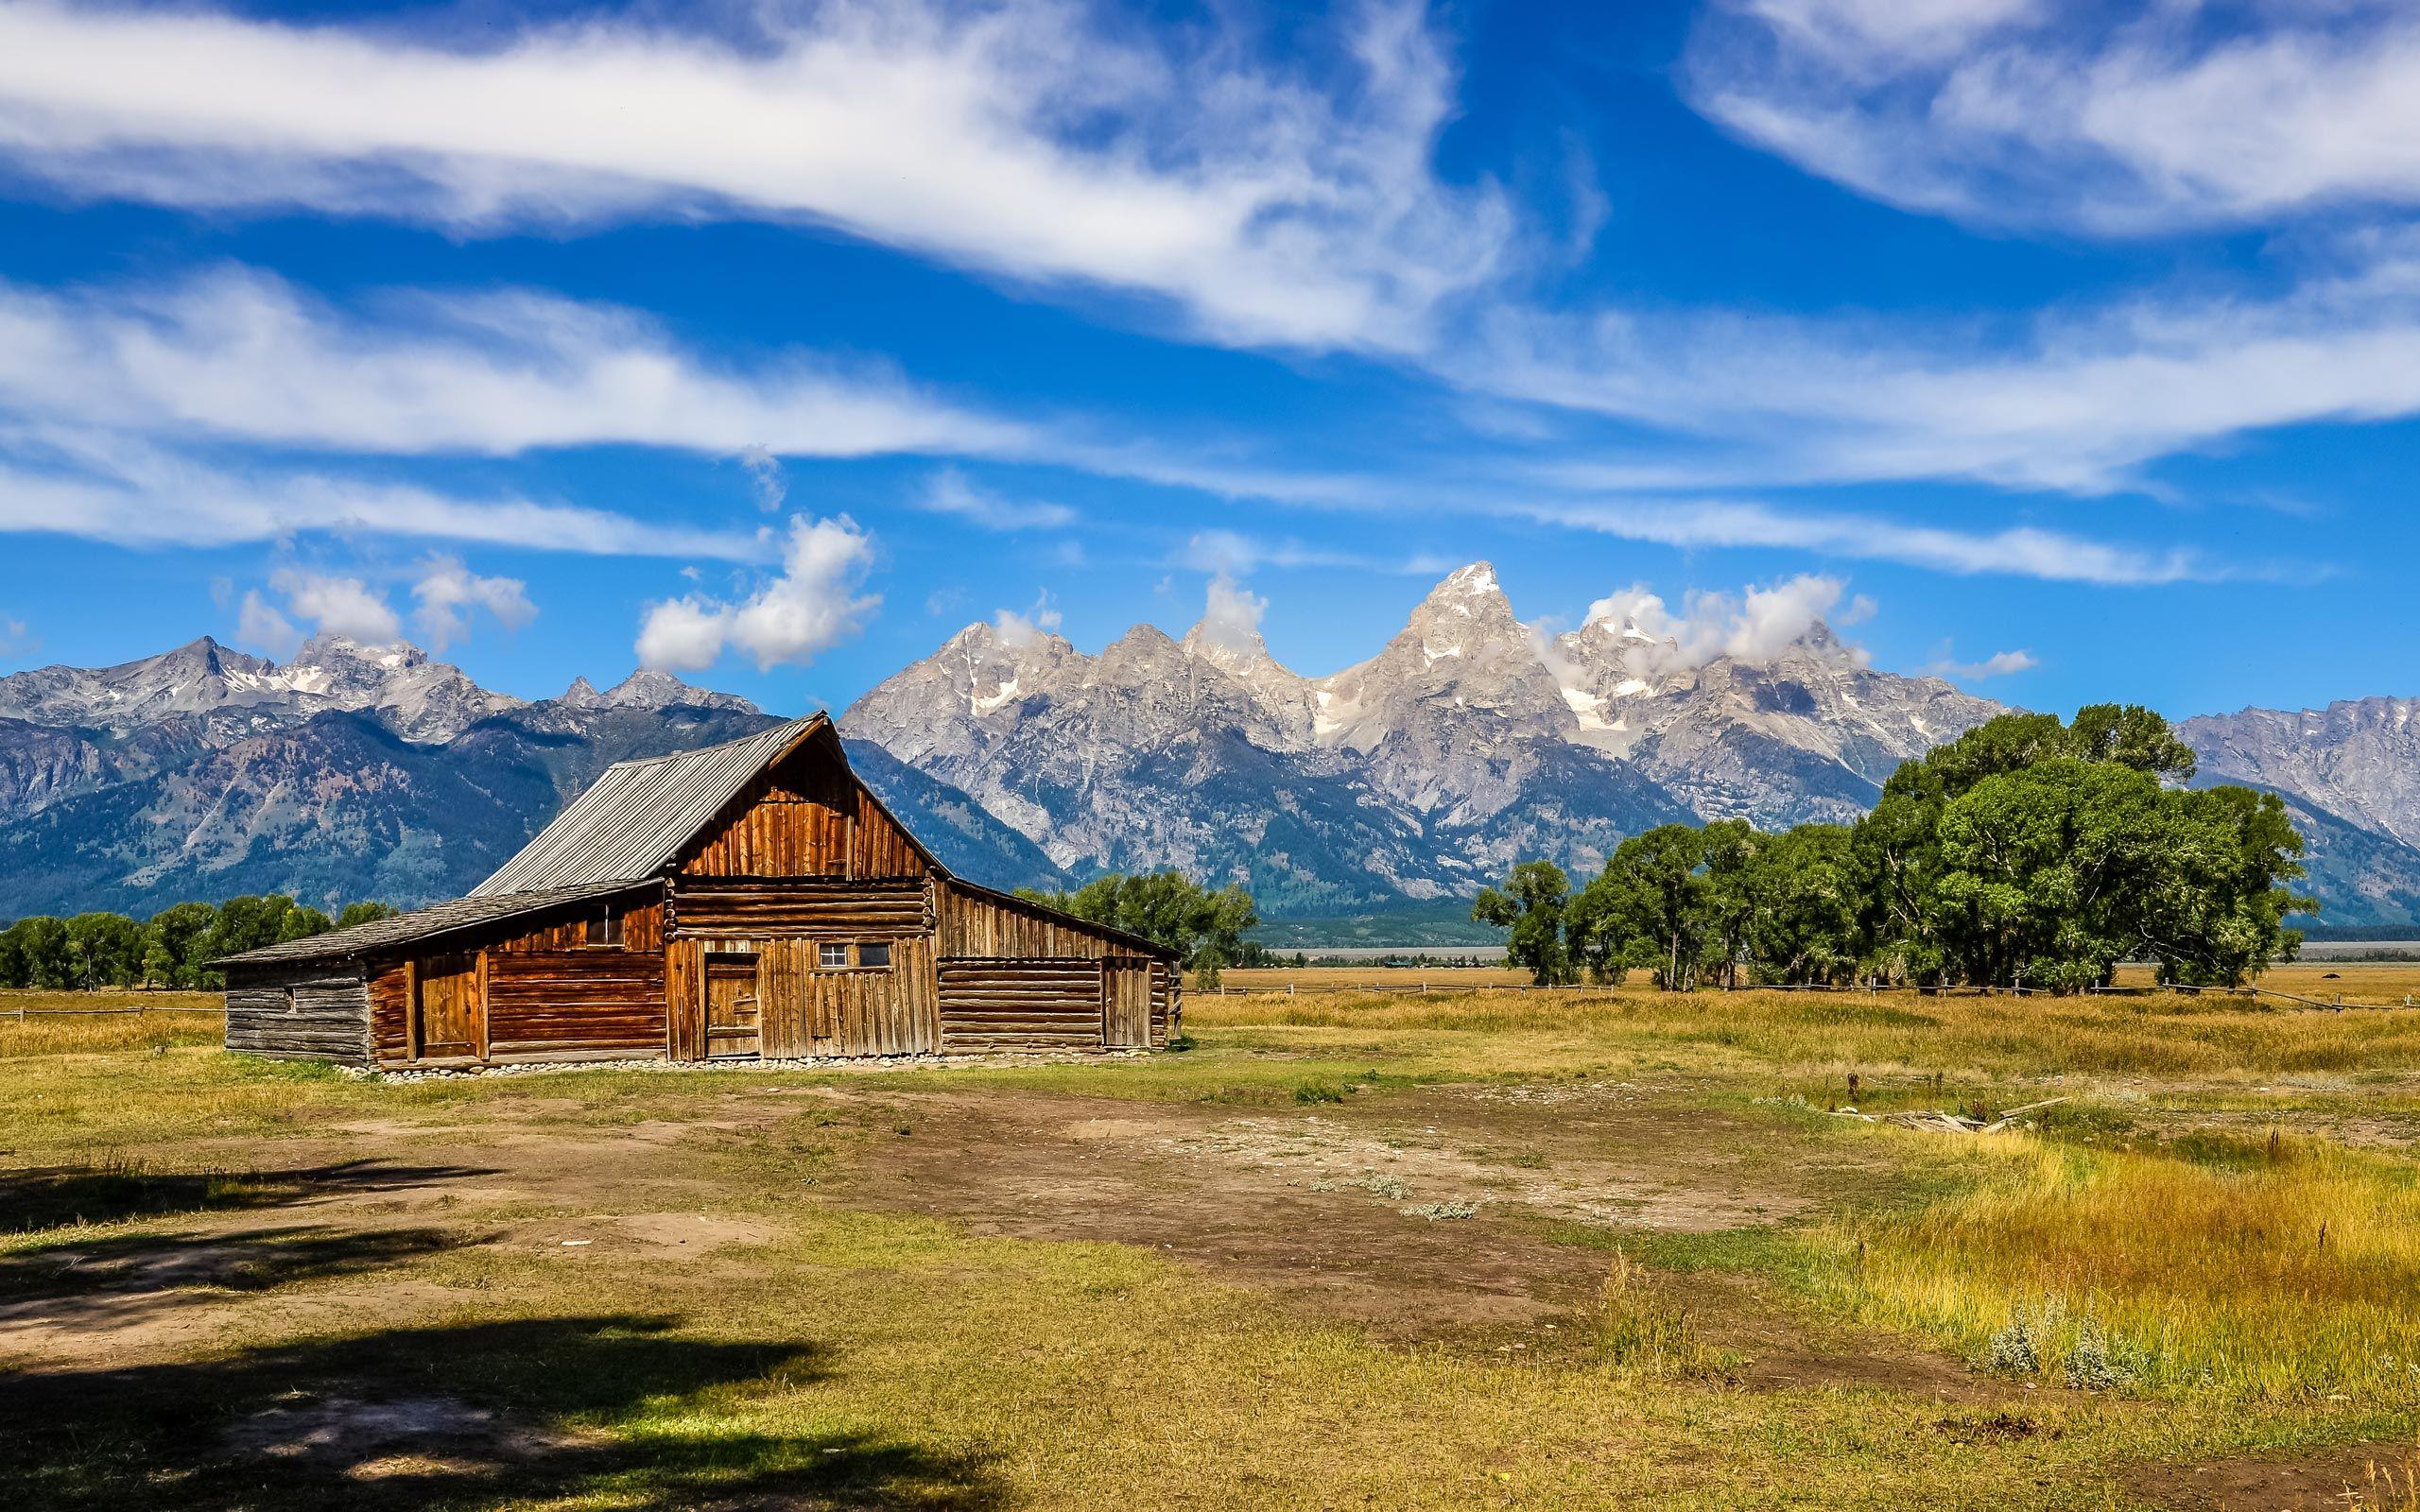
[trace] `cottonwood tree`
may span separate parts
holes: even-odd
[[[1473,905],[1472,919],[1510,930],[1506,955],[1515,965],[1529,969],[1538,986],[1566,985],[1576,980],[1571,952],[1566,943],[1564,911],[1570,893],[1569,880],[1564,869],[1546,860],[1516,864],[1502,889],[1483,888]]]
[[[1216,990],[1222,968],[1236,962],[1246,950],[1241,935],[1260,922],[1252,895],[1236,885],[1211,891],[1181,872],[1171,869],[1145,874],[1108,874],[1066,894],[1024,888],[1019,895],[1095,922],[1146,937],[1179,953],[1198,989]]]
[[[1874,809],[1854,826],[1808,825],[1773,836],[1737,821],[1662,826],[1623,841],[1597,877],[1572,895],[1561,871],[1538,861],[1516,868],[1507,892],[1486,891],[1473,916],[1512,929],[1516,962],[1613,981],[1632,966],[1652,968],[1659,987],[1686,990],[1703,980],[1832,984],[1870,974],[1914,982],[2075,990],[2108,984],[2121,959],[2152,959],[2163,981],[2238,984],[2300,945],[2284,918],[2312,903],[2290,891],[2302,845],[2278,797],[2233,787],[2188,789],[2195,758],[2153,711],[2099,704],[2066,722],[2045,714],[2002,715],[1898,768]]]

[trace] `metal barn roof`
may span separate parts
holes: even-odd
[[[413,912],[223,957],[211,963],[214,968],[354,959],[417,943],[458,930],[630,892],[645,884],[620,880],[486,898],[474,897],[451,901]]]
[[[792,720],[734,742],[665,757],[615,764],[605,771],[523,850],[471,892],[473,900],[604,882],[628,882],[652,877],[763,768],[826,717],[818,714]]]

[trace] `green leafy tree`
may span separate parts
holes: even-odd
[[[347,904],[336,919],[334,927],[340,929],[352,928],[359,924],[398,917],[400,910],[382,902],[363,901]]]
[[[193,988],[200,985],[201,965],[197,954],[200,944],[217,919],[217,910],[210,904],[191,902],[176,904],[152,916],[146,925],[142,979],[158,987]]]
[[[268,946],[313,936],[333,928],[332,921],[320,910],[297,903],[291,897],[276,894],[244,896],[228,900],[218,910],[217,918],[198,941],[196,959],[202,985],[215,988],[224,985],[218,973],[207,970],[209,963],[224,956]]]
[[[1861,894],[1849,828],[1838,825],[1806,824],[1771,838],[1755,860],[1754,889],[1758,902],[1750,928],[1748,950],[1763,980],[1791,985],[1836,984],[1853,979],[1859,957]]]
[[[14,943],[9,954],[19,964],[9,985],[57,990],[69,989],[73,985],[66,922],[55,918],[38,916],[18,921],[6,933]]]
[[[143,928],[128,916],[104,912],[90,912],[73,917],[65,925],[66,973],[70,987],[79,989],[128,987],[140,978],[144,953]]]
[[[1684,824],[1662,825],[1624,840],[1582,894],[1583,952],[1599,974],[1611,981],[1632,965],[1651,967],[1657,986],[1668,990],[1686,990],[1697,985],[1711,919],[1712,887],[1706,876],[1707,840],[1704,831]]]
[[[1252,895],[1235,885],[1213,892],[1173,869],[1146,874],[1109,874],[1068,893],[1052,894],[1028,888],[1020,894],[1086,919],[1137,935],[1178,952],[1200,989],[1216,990],[1221,970],[1242,958],[1245,948],[1242,935],[1259,922]]]
[[[1516,864],[1502,889],[1484,888],[1474,902],[1472,919],[1510,930],[1506,956],[1515,965],[1530,970],[1537,986],[1565,985],[1576,980],[1573,960],[1564,936],[1564,911],[1570,896],[1569,879],[1561,868],[1544,860]]]

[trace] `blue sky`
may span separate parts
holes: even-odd
[[[1566,627],[1641,586],[1718,625],[1748,602],[1829,611],[1886,668],[1937,668],[1991,696],[2042,709],[2118,697],[2187,713],[2420,691],[2411,488],[2420,441],[2420,20],[2407,5],[2162,2],[2137,10],[2048,0],[1723,0],[1682,6],[1219,7],[948,6],[108,8],[0,1],[0,667],[118,662],[203,634],[275,655],[316,627],[431,643],[488,684],[532,696],[651,662],[783,711],[842,702],[971,621],[1013,614],[1095,648],[1140,619],[1182,632],[1212,593],[1300,671],[1328,672],[1374,652],[1435,577],[1486,557],[1525,617]]]

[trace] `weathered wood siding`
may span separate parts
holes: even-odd
[[[317,962],[287,967],[230,968],[226,1000],[226,1044],[232,1050],[268,1057],[326,1059],[359,1065],[370,1059],[371,1001],[363,971],[355,964]]]
[[[942,882],[935,887],[941,958],[1074,957],[1091,959],[1133,954],[1135,947],[1114,940],[1076,921],[1067,920],[1037,906],[976,891]]]
[[[683,877],[676,881],[671,903],[676,929],[683,935],[728,937],[800,937],[829,940],[888,939],[925,933],[932,927],[929,887],[923,878],[901,878],[857,882],[823,879],[774,879],[745,877]]]
[[[667,1055],[673,1060],[695,1060],[706,1057],[704,950],[700,940],[675,936],[665,942],[664,982],[667,1015]]]
[[[380,1066],[411,1064],[413,979],[444,956],[472,954],[481,965],[486,1058],[492,1062],[658,1056],[666,1049],[666,960],[662,903],[652,900],[617,906],[623,938],[615,945],[587,945],[588,920],[602,905],[591,904],[508,921],[484,932],[459,932],[369,968],[367,1008],[370,1052]]]
[[[1100,1049],[1103,1044],[1103,974],[1098,961],[1074,956],[1058,958],[943,959],[937,966],[941,1047],[946,1052]]]
[[[594,1056],[663,1055],[666,1032],[664,957],[660,953],[589,948],[565,951],[492,950],[488,961],[488,1040],[491,1060]]]
[[[1151,1007],[1151,1043],[1156,1048],[1165,1048],[1168,1042],[1181,1011],[1182,986],[1177,968],[1165,961],[1156,961],[1152,967]]]
[[[922,878],[928,867],[906,832],[886,815],[832,750],[813,740],[753,780],[691,846],[680,871],[692,876],[757,877]]]
[[[409,1058],[409,970],[403,959],[372,964],[368,983],[371,1049],[376,1063],[382,1066],[405,1064]]]

